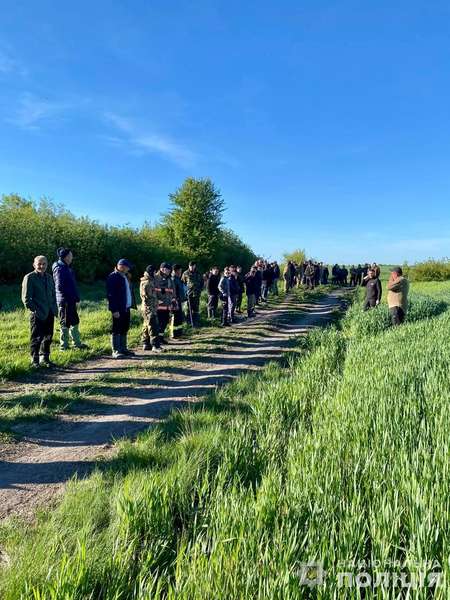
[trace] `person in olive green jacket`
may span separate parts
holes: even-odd
[[[204,286],[204,281],[202,275],[197,269],[196,261],[191,261],[189,264],[189,268],[183,274],[181,279],[187,289],[186,296],[187,296],[188,312],[187,316],[193,327],[198,327],[200,324],[200,300],[201,292]]]
[[[33,263],[34,270],[24,277],[22,285],[22,301],[24,305],[30,312],[30,341],[32,364],[33,368],[38,368],[41,364],[48,367],[53,366],[50,360],[50,350],[54,328],[54,320],[58,313],[54,281],[52,276],[46,272],[48,263],[46,256],[37,256]]]
[[[387,299],[390,312],[392,325],[397,326],[404,322],[408,305],[408,300],[409,282],[403,275],[402,267],[396,267],[391,273],[387,288],[388,290],[388,294]]]

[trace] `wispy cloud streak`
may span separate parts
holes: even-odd
[[[124,146],[135,152],[142,153],[152,153],[157,154],[184,168],[192,167],[197,161],[198,157],[194,152],[182,144],[173,140],[167,136],[146,130],[141,131],[132,120],[114,113],[109,112],[104,114],[105,119],[121,134],[121,140]],[[110,139],[114,140],[114,145],[118,145],[118,140],[117,136],[109,136]]]

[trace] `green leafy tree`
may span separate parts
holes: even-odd
[[[219,244],[221,235],[222,215],[224,208],[224,203],[220,193],[210,179],[201,179],[187,178],[179,189],[174,193],[170,195],[170,200],[174,208],[164,217],[163,224],[168,237],[173,245],[179,249],[183,254],[203,264],[210,262],[214,256]]]
[[[306,253],[304,249],[297,249],[291,252],[283,254],[283,262],[286,263],[289,261],[292,261],[298,264],[305,262],[306,258]]]

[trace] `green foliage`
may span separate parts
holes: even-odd
[[[294,263],[300,264],[305,262],[306,260],[306,253],[304,249],[297,249],[293,251],[288,253],[284,253],[283,256],[283,263],[287,263],[289,261],[296,262]]]
[[[0,281],[15,281],[31,270],[33,258],[43,253],[49,260],[50,264],[55,260],[57,248],[64,245],[73,249],[75,257],[74,266],[79,280],[89,282],[104,278],[111,271],[118,258],[126,257],[136,265],[136,272],[141,273],[150,262],[158,267],[163,260],[185,264],[193,257],[206,267],[213,261],[223,266],[223,260],[249,264],[255,258],[252,252],[235,234],[220,228],[220,215],[223,209],[223,201],[210,180],[187,180],[180,190],[171,197],[177,208],[166,219],[166,225],[158,224],[151,226],[146,223],[141,228],[107,226],[85,217],[76,217],[64,208],[53,204],[45,200],[35,203],[15,195],[3,196],[0,202]],[[183,233],[186,229],[192,231],[190,236]]]
[[[173,245],[192,258],[200,262],[204,261],[208,262],[212,260],[219,245],[224,204],[222,197],[210,179],[200,179],[188,178],[176,192],[170,195],[170,200],[173,206],[172,210],[164,219],[164,224],[167,234]]]
[[[406,268],[406,272],[412,281],[443,281],[450,280],[450,259],[444,259],[440,260],[429,259],[429,260],[421,262]]]

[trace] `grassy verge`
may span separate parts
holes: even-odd
[[[339,571],[358,575],[358,563],[380,564],[379,568],[361,567],[375,578],[377,571],[388,572],[388,586],[401,571],[412,577],[427,562],[438,560],[447,576],[450,534],[449,413],[450,311],[436,312],[432,302],[418,319],[396,329],[366,326],[365,320],[377,317],[384,323],[382,310],[363,315],[356,304],[339,328],[316,331],[300,342],[303,354],[284,365],[270,364],[260,375],[248,374],[221,389],[195,409],[173,414],[166,423],[142,435],[136,442],[122,442],[118,457],[84,481],[73,482],[59,507],[52,513],[41,513],[33,530],[11,522],[1,527],[0,540],[4,560],[0,588],[4,598],[136,599],[153,598],[217,599],[242,598],[360,598],[363,590],[339,588]],[[300,584],[302,562],[320,560],[327,573],[325,585],[312,589]],[[366,587],[364,598],[394,597],[394,589]],[[434,598],[447,598],[447,588],[433,589]],[[429,598],[429,589],[417,590],[415,598]]]

